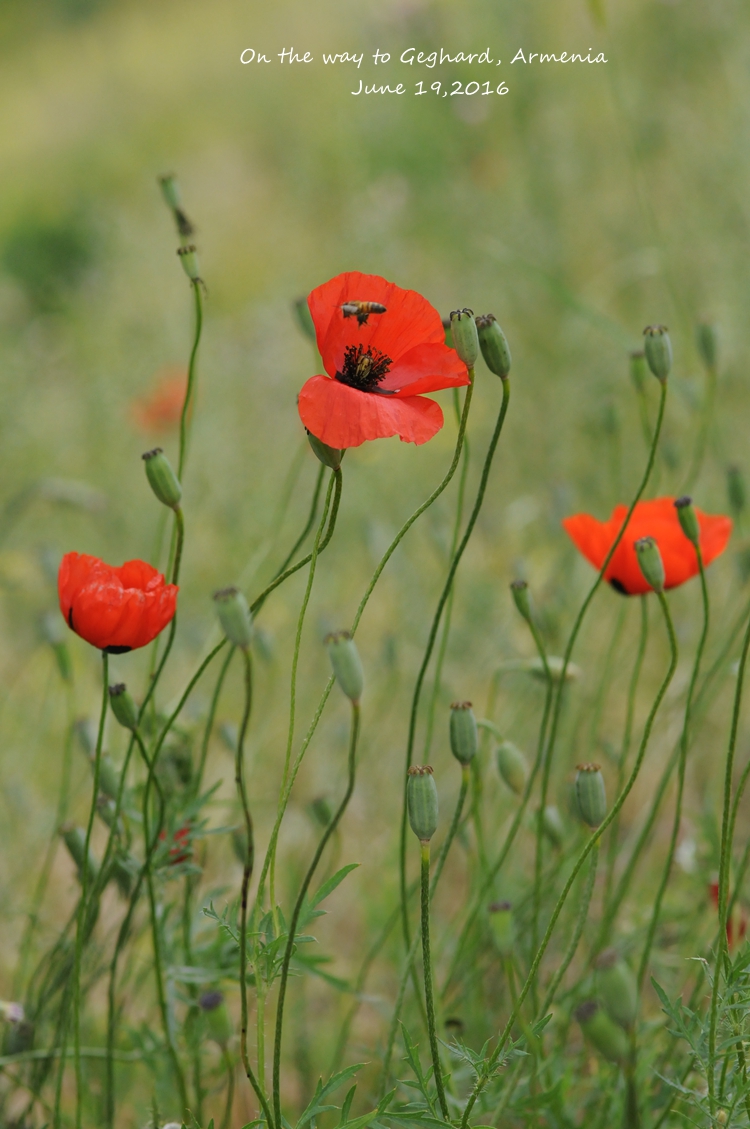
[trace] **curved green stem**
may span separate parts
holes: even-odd
[[[423,659],[418,673],[411,704],[404,773],[399,851],[399,871],[403,934],[407,952],[410,945],[410,934],[408,914],[406,867],[407,815],[406,787],[407,771],[411,765],[416,732],[417,715],[422,687],[434,646],[443,611],[451,589],[457,569],[475,526],[484,498],[494,455],[508,409],[510,396],[510,381],[506,378],[502,383],[502,401],[494,431],[486,454],[475,502],[464,534],[451,562],[433,618]],[[466,401],[461,423],[465,425]],[[471,376],[472,381],[466,400],[473,387],[473,370]]]
[[[709,627],[709,599],[702,556],[700,548],[696,546],[696,554],[700,573],[703,615],[702,629],[696,651],[688,689],[680,741],[677,793],[672,831],[660,885],[658,889],[637,976],[637,983],[639,994],[642,988],[658,924],[663,899],[668,883],[674,857],[682,818],[682,806],[687,756],[689,744],[689,731],[693,698]]]
[[[590,865],[589,874],[585,885],[573,934],[569,945],[562,962],[550,983],[539,1013],[540,1020],[545,1016],[553,1000],[565,974],[576,953],[587,919],[595,883],[599,854],[598,842],[593,845],[590,857]]]
[[[719,930],[711,1000],[707,1073],[709,1108],[713,1117],[716,1107],[715,1088],[716,1038],[718,1014],[718,998],[723,965],[728,956],[726,929],[729,874],[731,860],[730,809],[734,760],[742,699],[745,671],[750,643],[750,621],[745,634],[738,670],[725,771],[719,878]]]
[[[336,829],[347,807],[354,790],[356,771],[356,753],[360,722],[360,708],[358,702],[352,702],[352,716],[348,760],[348,782],[344,797],[322,836],[298,893],[289,923],[287,940],[281,964],[274,1042],[273,1073],[273,1104],[274,1120],[269,1123],[279,1129],[283,1126],[280,1089],[281,1055],[284,1009],[290,962],[294,950],[297,925],[306,894],[329,839]]]
[[[73,1000],[74,1048],[76,1087],[76,1129],[81,1129],[82,1111],[83,1081],[80,1051],[80,994],[81,963],[84,934],[86,930],[88,905],[87,900],[89,880],[89,854],[94,818],[99,790],[100,767],[104,729],[109,698],[108,675],[108,653],[102,650],[102,679],[103,683],[102,700],[94,759],[92,796],[87,825],[81,873],[81,893],[76,924]]]
[[[465,1108],[461,1124],[462,1129],[466,1128],[474,1104],[490,1078],[541,963],[560,914],[581,867],[621,809],[631,791],[640,772],[656,715],[673,677],[677,663],[677,646],[663,593],[657,593],[667,628],[670,646],[670,662],[668,670],[659,688],[646,721],[638,753],[630,776],[612,808],[598,829],[593,832],[574,865],[554,908],[541,943],[532,963],[529,973],[506,1025],[498,1039],[496,1046],[479,1075]]]
[[[424,986],[428,1031],[433,1068],[433,1077],[436,1087],[440,1108],[445,1121],[449,1123],[449,1117],[442,1076],[435,1023],[432,970],[430,943],[430,841],[421,841],[421,926]]]
[[[177,478],[182,481],[186,456],[188,432],[188,422],[191,405],[194,397],[197,366],[197,356],[202,332],[203,318],[203,312],[200,280],[194,280],[191,284],[193,289],[195,308],[195,325],[193,342],[189,360],[187,385],[180,418],[179,455]]]

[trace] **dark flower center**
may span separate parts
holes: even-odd
[[[378,386],[388,372],[393,362],[391,358],[387,356],[371,345],[365,347],[361,344],[347,346],[344,351],[344,358],[342,370],[336,373],[336,379],[352,387],[365,392],[374,392],[379,391]]]
[[[625,586],[618,578],[612,578],[608,581],[613,589],[622,595],[629,595],[629,594]]]

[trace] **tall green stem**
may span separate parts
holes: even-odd
[[[586,881],[573,934],[565,955],[549,986],[539,1013],[540,1020],[546,1015],[566,972],[576,953],[587,919],[595,883],[599,854],[598,840],[591,850],[589,876]]]
[[[406,869],[407,816],[406,784],[408,769],[411,765],[416,734],[417,716],[422,687],[433,650],[443,611],[452,587],[456,572],[477,520],[484,498],[494,455],[508,409],[510,396],[510,380],[505,378],[502,382],[502,401],[494,431],[486,454],[475,502],[464,534],[451,562],[433,618],[423,659],[418,673],[411,704],[404,776],[399,853],[399,868],[403,934],[407,952],[410,945]],[[473,370],[469,370],[472,382],[466,400],[473,387]],[[465,421],[466,401],[461,422]]]
[[[422,841],[421,846],[421,927],[424,985],[428,1032],[433,1066],[433,1077],[436,1087],[440,1108],[444,1118],[448,1123],[449,1117],[442,1076],[435,1023],[432,970],[430,944],[430,841]]]
[[[539,968],[560,914],[581,867],[621,809],[635,783],[642,765],[656,715],[673,677],[677,663],[677,646],[663,593],[656,593],[664,616],[670,643],[670,663],[647,718],[637,756],[629,779],[600,827],[592,834],[574,865],[555,906],[541,943],[533,960],[529,973],[506,1025],[499,1038],[495,1048],[479,1074],[464,1111],[461,1126],[465,1129],[474,1105],[492,1074]]]
[[[360,724],[360,707],[358,702],[352,702],[352,714],[348,761],[348,781],[344,797],[323,834],[302,883],[295,902],[288,927],[288,934],[281,965],[274,1042],[273,1073],[273,1090],[274,1120],[269,1123],[279,1129],[283,1126],[281,1110],[280,1077],[284,1009],[290,962],[295,946],[297,925],[306,894],[326,846],[345,812],[354,790],[356,771],[356,753]]]
[[[98,796],[102,747],[105,722],[108,705],[108,663],[109,657],[106,651],[102,651],[102,679],[103,683],[102,700],[94,759],[92,796],[87,825],[81,873],[81,892],[76,925],[73,1000],[74,1048],[76,1087],[76,1129],[81,1129],[82,1115],[83,1081],[80,1049],[81,958],[88,917],[87,899],[89,884],[89,855],[92,831]]]
[[[179,450],[179,456],[177,478],[182,481],[187,449],[188,431],[190,409],[194,398],[197,367],[197,357],[202,332],[203,318],[203,312],[200,279],[191,282],[194,296],[195,318],[194,336],[189,360],[187,386],[180,419]]]

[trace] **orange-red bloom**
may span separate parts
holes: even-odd
[[[192,858],[191,827],[189,824],[185,824],[176,830],[172,838],[173,845],[169,848],[168,857],[169,866],[173,866],[187,862]],[[159,840],[165,843],[167,836],[166,830],[162,830],[159,834]]]
[[[453,349],[446,346],[441,316],[419,293],[403,289],[377,275],[347,272],[314,289],[307,300],[316,331],[318,346],[327,375],[315,375],[304,384],[297,401],[304,427],[325,444],[338,449],[354,447],[368,440],[398,435],[403,441],[421,444],[432,438],[443,425],[443,414],[438,404],[420,394],[469,384],[467,369]]]
[[[63,556],[58,575],[58,592],[61,611],[71,629],[94,646],[115,655],[148,645],[172,619],[176,610],[177,586],[165,583],[164,577],[147,563],[139,560],[129,561],[119,567],[114,567],[93,556],[71,552]]]
[[[619,592],[626,595],[646,594],[651,590],[640,570],[633,543],[643,537],[653,537],[659,548],[665,571],[665,588],[674,588],[699,573],[695,548],[682,531],[674,504],[675,498],[665,497],[637,503],[627,528],[604,573],[604,578]],[[563,520],[562,524],[578,549],[596,569],[600,569],[625,519],[629,507],[617,505],[608,521],[602,522],[587,514],[577,514]],[[731,519],[722,515],[708,515],[695,508],[700,530],[700,545],[703,561],[706,566],[725,550],[733,527]]]
[[[162,432],[176,426],[180,419],[187,386],[187,372],[183,367],[167,366],[158,373],[154,387],[148,392],[134,401],[131,406],[132,419],[143,432]]]

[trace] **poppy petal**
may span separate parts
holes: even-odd
[[[396,362],[378,386],[381,391],[393,391],[398,395],[403,397],[438,391],[449,387],[461,387],[469,384],[469,378],[467,369],[454,350],[442,343],[420,345],[410,350]]]
[[[365,441],[397,435],[404,441],[422,444],[432,438],[443,425],[443,414],[438,404],[426,398],[414,396],[403,398],[363,392],[319,374],[309,379],[302,388],[298,400],[299,413],[305,427],[322,442],[334,448],[342,449],[361,445]]]
[[[372,346],[395,362],[412,348],[424,343],[443,344],[445,336],[439,312],[417,291],[403,289],[379,276],[353,272],[345,272],[312,291],[307,300],[316,330],[317,342],[325,370],[332,377],[342,370],[345,348],[350,345]],[[384,314],[370,314],[365,324],[360,324],[356,316],[345,317],[342,307],[347,301],[378,302],[387,308]]]

